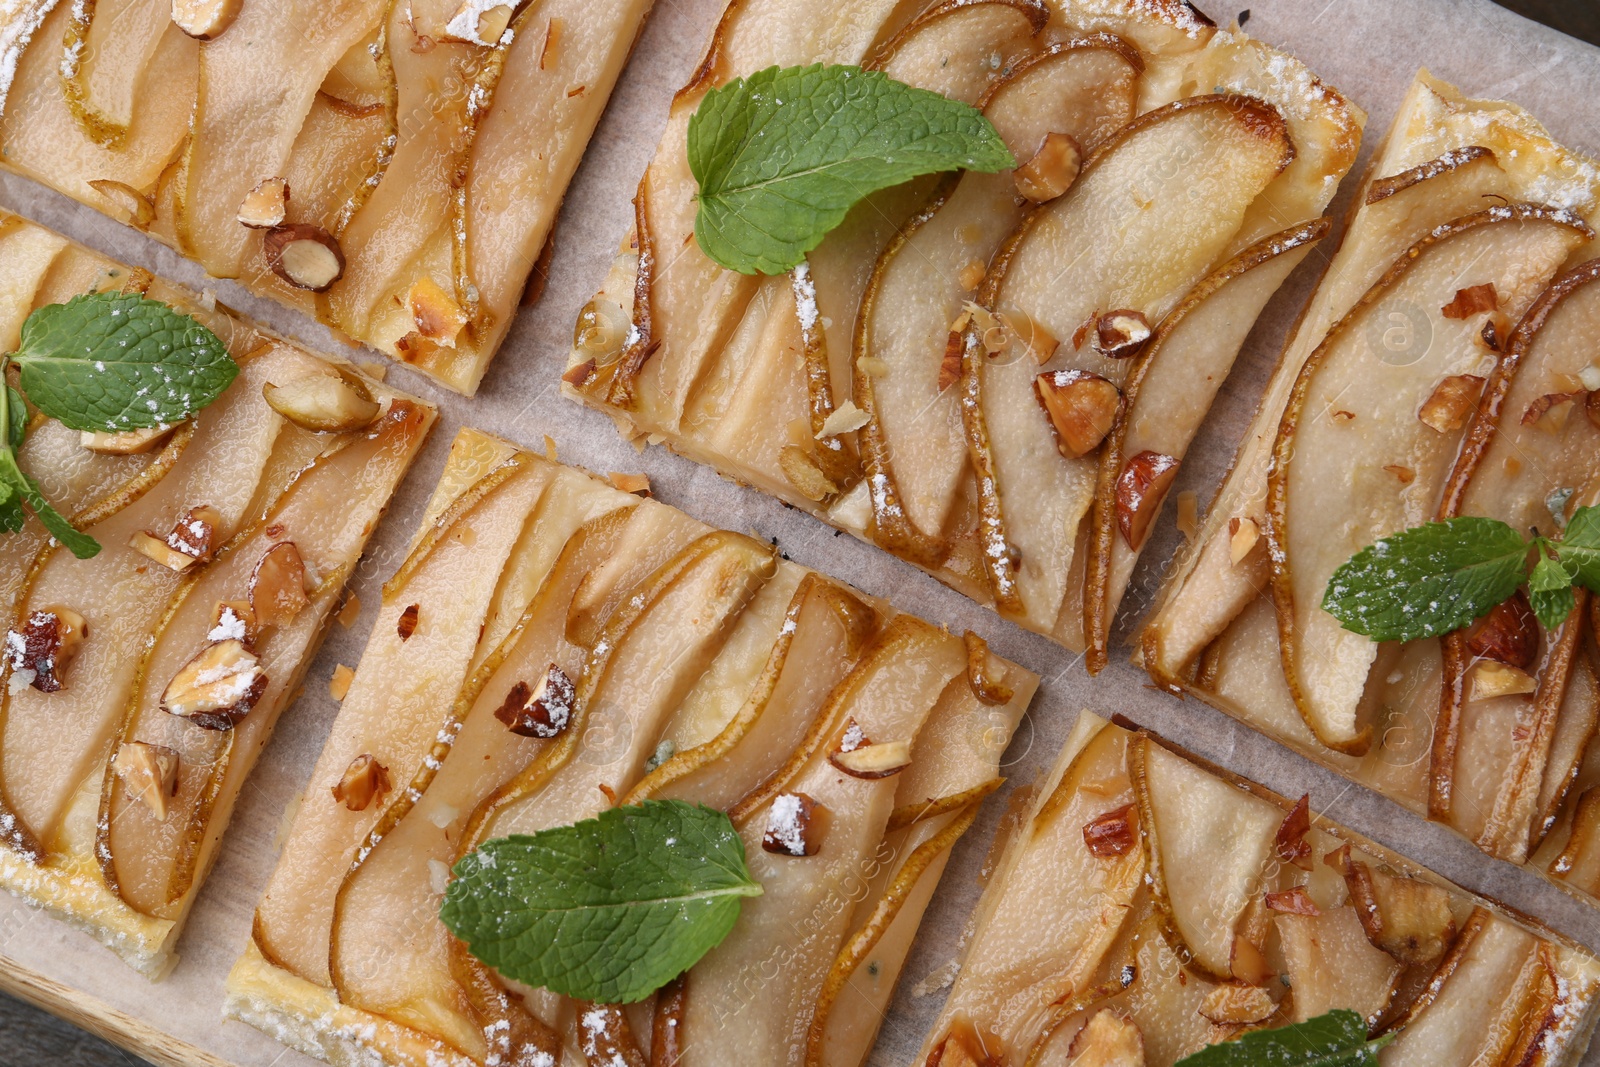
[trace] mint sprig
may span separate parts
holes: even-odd
[[[1175,1067],[1376,1067],[1379,1051],[1394,1039],[1393,1033],[1369,1039],[1365,1020],[1356,1011],[1338,1009],[1302,1022],[1282,1027],[1250,1032],[1238,1038],[1209,1046],[1178,1061]]]
[[[1466,626],[1512,596],[1524,582],[1529,586],[1529,601],[1542,627],[1550,631],[1560,625],[1575,607],[1574,584],[1600,593],[1600,507],[1577,508],[1560,540],[1538,536],[1528,539],[1503,521],[1470,515],[1409,528],[1361,550],[1332,574],[1321,605],[1348,630],[1382,641],[1405,641],[1444,635]]]
[[[536,833],[490,840],[457,863],[440,911],[442,922],[477,958],[509,978],[576,998],[610,1004],[640,1001],[688,969],[727,936],[738,918],[742,899],[763,892],[747,867],[742,839],[725,813],[679,801],[647,801],[606,811],[597,818]]]
[[[854,66],[771,67],[708,92],[691,119],[687,133],[688,161],[699,188],[695,235],[704,254],[725,267],[746,274],[778,274],[793,268],[867,195],[922,175],[960,169],[994,173],[1016,163],[989,120],[971,106]]]
[[[239,372],[220,339],[194,318],[140,294],[111,291],[79,295],[64,303],[36,308],[22,325],[20,349],[0,358],[0,378],[11,364],[18,366],[21,392],[7,383],[5,402],[0,404],[0,532],[17,532],[31,511],[53,537],[79,558],[93,557],[101,546],[92,538],[80,532],[46,500],[39,484],[20,469],[15,452],[24,440],[28,418],[25,396],[42,412],[73,430],[114,433],[157,427],[187,420],[221,395]]]

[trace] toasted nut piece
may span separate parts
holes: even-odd
[[[1136,354],[1151,335],[1152,330],[1144,314],[1136,310],[1121,309],[1108,312],[1099,317],[1094,332],[1094,346],[1101,354],[1114,359],[1128,358]]]
[[[1455,375],[1443,379],[1418,411],[1418,420],[1440,434],[1447,434],[1460,429],[1475,408],[1485,380],[1476,375]]]
[[[763,849],[771,853],[796,857],[815,855],[820,850],[822,822],[826,809],[807,794],[784,792],[774,798],[769,809],[767,823],[762,842]]]
[[[597,373],[597,365],[595,360],[589,359],[573,365],[563,372],[561,380],[565,383],[579,389],[586,387],[595,377]]]
[[[122,781],[129,795],[146,805],[158,821],[165,821],[168,811],[168,799],[176,795],[179,754],[170,748],[136,741],[121,743],[112,762],[112,770]]]
[[[1524,426],[1537,424],[1540,429],[1555,432],[1561,431],[1565,426],[1573,406],[1573,401],[1581,394],[1574,392],[1544,394],[1532,401],[1522,415],[1520,421]]]
[[[345,260],[338,241],[324,229],[310,224],[297,223],[278,226],[268,230],[263,240],[263,249],[267,265],[278,276],[295,287],[315,292],[324,292],[342,277],[345,267]]]
[[[1473,669],[1471,699],[1482,700],[1504,696],[1530,694],[1537,690],[1537,680],[1526,671],[1490,660],[1483,660]]]
[[[609,481],[619,490],[648,498],[651,494],[649,477],[641,473],[610,472],[608,476]]]
[[[293,620],[310,602],[305,590],[306,574],[304,564],[297,546],[291,542],[281,542],[268,549],[254,567],[248,586],[248,593],[257,623],[262,627],[282,625]]]
[[[138,532],[129,539],[130,546],[155,561],[175,571],[183,572],[195,563],[209,561],[217,545],[219,528],[222,522],[221,514],[209,506],[202,505],[193,508],[178,520],[169,534],[164,539],[149,531]]]
[[[1214,987],[1206,996],[1197,1012],[1211,1022],[1223,1025],[1246,1024],[1260,1022],[1276,1012],[1277,1005],[1265,990],[1251,984],[1226,983]]]
[[[1527,670],[1534,662],[1539,642],[1539,625],[1525,594],[1519,590],[1510,598],[1495,607],[1469,630],[1466,649],[1474,659],[1491,660],[1521,670]]]
[[[369,754],[363,754],[354,758],[347,767],[340,781],[332,787],[331,792],[336,803],[343,803],[347,809],[353,812],[364,811],[374,800],[381,805],[384,797],[390,792],[392,787],[388,769]]]
[[[207,641],[240,640],[248,649],[252,646],[255,634],[255,613],[248,603],[239,601],[220,601],[215,605],[211,627],[207,634]]]
[[[1016,168],[1014,178],[1019,193],[1033,203],[1042,203],[1059,197],[1075,183],[1081,168],[1083,156],[1078,141],[1069,134],[1053,132],[1046,135],[1040,147],[1030,159]]]
[[[1059,452],[1069,458],[1078,458],[1098,448],[1112,427],[1122,404],[1122,395],[1113,383],[1099,375],[1077,370],[1062,370],[1040,374],[1035,379],[1035,392],[1056,431]]]
[[[26,684],[46,694],[64,689],[63,674],[87,637],[87,624],[78,612],[60,605],[52,605],[30,612],[21,630],[7,630],[4,652],[6,665],[11,669],[13,691]]]
[[[117,212],[125,216],[124,221],[141,229],[149,226],[156,214],[151,199],[125,183],[109,179],[94,179],[88,181],[88,185],[115,206]]]
[[[344,664],[337,664],[330,679],[329,686],[329,693],[334,700],[343,702],[354,679],[354,671]]]
[[[1134,804],[1128,804],[1114,810],[1101,814],[1083,826],[1082,831],[1085,844],[1091,854],[1097,857],[1104,858],[1126,855],[1134,846],[1138,834],[1134,825]]]
[[[408,302],[418,334],[427,340],[448,348],[455,348],[458,337],[468,321],[468,313],[430,275],[423,275],[416,280],[409,291]]]
[[[964,348],[964,334],[958,331],[953,331],[948,334],[946,347],[941,363],[937,384],[938,391],[942,392],[960,379],[962,371],[962,360]]]
[[[1115,495],[1118,528],[1129,547],[1136,550],[1142,547],[1166,494],[1177,476],[1180,461],[1172,457],[1147,450],[1132,457],[1127,463],[1117,481]]]
[[[1277,857],[1284,862],[1308,871],[1313,867],[1312,850],[1306,836],[1310,828],[1309,799],[1308,794],[1302,796],[1280,826],[1275,839],[1274,849]]]
[[[1236,566],[1246,558],[1260,541],[1260,526],[1254,519],[1248,518],[1234,517],[1229,520],[1230,540],[1230,562]]]
[[[137,532],[130,537],[128,545],[157,563],[179,572],[186,570],[196,562],[194,558],[169,547],[164,540],[148,532]]]
[[[1282,913],[1310,916],[1317,916],[1322,913],[1307,891],[1303,886],[1296,886],[1287,890],[1275,892],[1267,892],[1264,897],[1264,903],[1268,909]]]
[[[1347,847],[1340,850],[1341,869],[1358,917],[1370,943],[1406,964],[1429,964],[1441,959],[1454,940],[1456,929],[1450,895],[1438,886],[1407,877],[1390,875],[1352,858]]]
[[[1230,952],[1230,970],[1234,978],[1252,985],[1263,985],[1275,976],[1265,955],[1254,943],[1243,937],[1235,935]]]
[[[268,679],[261,669],[257,659],[240,640],[230,639],[208,645],[179,670],[164,690],[160,701],[163,710],[191,721],[202,728],[216,730],[229,730],[246,716],[265,691]]]
[[[1441,314],[1448,319],[1465,319],[1477,314],[1496,310],[1500,303],[1493,283],[1485,283],[1458,290],[1451,302],[1441,308]]]
[[[899,773],[911,764],[911,746],[909,741],[893,741],[878,743],[867,743],[848,750],[842,748],[830,754],[829,761],[837,769],[855,778],[871,780],[885,778]]]
[[[492,45],[498,42],[509,25],[512,14],[511,6],[491,0],[464,0],[447,24],[444,32],[447,39],[482,45]]]
[[[1496,311],[1487,315],[1479,332],[1479,338],[1486,348],[1494,352],[1501,352],[1510,328],[1509,317],[1502,312]]]
[[[119,455],[140,454],[147,452],[172,433],[177,426],[170,425],[119,433],[110,433],[94,431],[80,431],[80,446],[89,451],[101,454]]]
[[[331,374],[313,373],[290,380],[281,386],[268,382],[263,387],[263,397],[273,410],[298,427],[315,432],[342,432],[366,427],[377,417],[380,407],[359,377],[352,373]]]
[[[870,417],[850,400],[845,400],[842,404],[828,415],[816,437],[819,440],[860,429],[870,421]]]
[[[809,500],[820,502],[837,493],[840,488],[824,475],[810,452],[796,445],[787,445],[780,451],[779,464],[787,479],[802,496]]]
[[[535,688],[531,690],[526,682],[518,681],[513,685],[501,707],[495,713],[495,717],[517,736],[544,739],[554,738],[564,732],[570,723],[575,706],[576,691],[574,682],[557,664],[551,663]]]
[[[397,620],[397,635],[402,642],[408,641],[415,632],[419,623],[420,605],[416,604],[411,604],[404,609]]]
[[[277,177],[269,177],[261,181],[244,197],[237,214],[237,221],[248,228],[259,229],[269,229],[279,226],[284,222],[290,190],[284,179]]]
[[[1073,1039],[1067,1052],[1073,1067],[1145,1067],[1144,1043],[1141,1032],[1133,1021],[1109,1008],[1103,1008],[1094,1014]]]
[[[243,0],[172,0],[172,21],[187,35],[202,40],[212,40],[219,36],[230,27],[237,17],[242,7]]]

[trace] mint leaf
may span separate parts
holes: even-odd
[[[23,444],[29,419],[25,399],[16,389],[8,385],[6,389],[7,419],[6,445],[14,450]]]
[[[139,294],[112,291],[78,295],[65,303],[40,306],[29,315],[21,330],[21,348],[9,358],[21,367],[21,389],[41,411],[72,429],[113,433],[185,421],[220,395],[239,372],[218,336],[193,318]]]
[[[1514,593],[1524,578],[1528,547],[1524,538],[1503,521],[1469,515],[1412,528],[1380,540],[1357,554],[1333,572],[1321,606],[1336,617],[1346,629],[1384,641],[1411,640],[1449,633],[1481,616]]]
[[[1379,1051],[1394,1039],[1393,1033],[1369,1040],[1365,1020],[1355,1011],[1338,1009],[1290,1026],[1250,1032],[1236,1039],[1209,1046],[1178,1061],[1175,1067],[1377,1067]]]
[[[1593,592],[1600,593],[1600,507],[1587,506],[1576,509],[1564,532],[1563,538],[1557,545],[1560,559],[1574,575],[1577,582]]]
[[[26,520],[26,513],[22,506],[20,494],[8,483],[0,482],[0,532],[15,533],[22,529]]]
[[[778,274],[793,268],[865,196],[921,175],[959,169],[996,172],[1016,163],[990,122],[971,106],[858,67],[820,64],[805,67],[769,68],[708,92],[691,120],[687,133],[688,160],[700,190],[695,235],[704,254],[725,267],[746,274]]]
[[[55,539],[65,546],[79,559],[91,558],[99,553],[101,546],[93,538],[78,531],[48,503],[36,481],[24,473],[17,464],[15,454],[9,448],[0,450],[0,483],[4,483],[9,491],[21,500]],[[3,516],[4,528],[11,532],[21,528],[19,522],[14,528],[9,525],[14,516]],[[16,506],[14,502],[10,504],[0,504],[0,509]]]
[[[1548,631],[1556,629],[1571,613],[1576,605],[1576,597],[1572,587],[1576,569],[1564,559],[1558,560],[1549,554],[1544,545],[1540,545],[1538,559],[1529,578],[1529,601],[1541,626]]]
[[[610,809],[596,818],[538,833],[491,840],[458,862],[441,909],[441,919],[477,958],[511,979],[580,999],[611,1003],[640,1001],[697,962],[730,932],[740,913],[740,899],[763,892],[748,870],[742,840],[725,813],[679,801],[646,801],[641,805]]]

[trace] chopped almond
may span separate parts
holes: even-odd
[[[1084,825],[1082,831],[1085,844],[1091,854],[1100,858],[1105,858],[1125,855],[1133,848],[1137,837],[1133,804],[1128,804],[1114,810],[1103,813]]]
[[[355,677],[354,671],[345,665],[339,663],[334,670],[329,683],[329,693],[334,700],[343,702]]]
[[[169,799],[176,795],[178,782],[179,754],[170,748],[135,741],[121,743],[112,762],[112,770],[122,782],[129,795],[146,806],[158,821],[166,821]]]
[[[220,601],[214,606],[211,625],[207,633],[207,640],[213,642],[229,640],[239,640],[248,648],[252,648],[256,633],[256,620],[254,611],[246,601]]]
[[[13,685],[30,685],[40,692],[51,693],[66,688],[62,675],[87,638],[87,623],[78,612],[60,605],[51,605],[31,612],[20,630],[12,629],[6,633],[4,652],[6,664],[12,672]]]
[[[94,431],[80,431],[80,446],[89,451],[101,454],[116,455],[141,454],[148,451],[171,434],[176,426],[169,425],[139,430],[114,433]]]
[[[1307,871],[1313,868],[1312,850],[1306,836],[1310,828],[1309,795],[1303,795],[1281,824],[1275,839],[1275,853],[1280,860]]]
[[[1539,625],[1525,594],[1519,590],[1509,599],[1496,606],[1468,631],[1467,650],[1474,659],[1491,660],[1519,670],[1526,670],[1534,663],[1539,643]]]
[[[1477,314],[1496,310],[1499,303],[1495,288],[1492,283],[1485,283],[1458,290],[1452,301],[1441,308],[1441,314],[1446,318],[1459,320],[1468,318]]]
[[[1281,913],[1310,916],[1317,916],[1322,913],[1305,888],[1300,885],[1287,890],[1265,893],[1264,902],[1267,908]]]
[[[1531,402],[1520,418],[1523,426],[1536,425],[1543,430],[1558,432],[1564,429],[1573,406],[1573,401],[1581,394],[1570,392],[1559,392],[1542,395]]]
[[[1230,541],[1230,561],[1235,567],[1248,556],[1260,541],[1260,526],[1254,519],[1235,517],[1229,519]]]
[[[867,424],[870,420],[869,416],[851,401],[847,399],[836,409],[828,415],[816,437],[819,440],[858,430]]]
[[[1103,1008],[1092,1016],[1072,1040],[1067,1052],[1073,1067],[1145,1067],[1144,1041],[1138,1026],[1130,1019],[1109,1008]]]
[[[826,809],[807,794],[784,792],[778,794],[771,803],[762,842],[763,850],[775,854],[796,857],[813,856],[820,850],[821,823]]]
[[[408,641],[414,634],[419,624],[420,604],[411,604],[406,607],[398,618],[396,626],[397,630],[397,635],[402,642]]]
[[[345,269],[345,259],[337,239],[319,226],[297,223],[277,226],[267,231],[263,241],[263,250],[267,266],[282,279],[297,288],[315,292],[324,292],[342,277]]]
[[[840,488],[823,474],[815,459],[810,452],[795,445],[787,445],[780,451],[779,464],[786,477],[798,492],[808,500],[819,502],[837,493]]]
[[[1230,952],[1230,969],[1234,978],[1252,985],[1263,985],[1276,976],[1265,955],[1254,943],[1243,937],[1235,935]]]
[[[571,678],[555,663],[551,663],[537,685],[531,689],[525,681],[517,681],[494,716],[513,733],[522,737],[549,739],[560,735],[570,723],[576,703],[576,688]]]
[[[911,743],[904,740],[878,743],[868,743],[847,750],[842,747],[829,755],[829,761],[835,768],[855,778],[873,780],[894,776],[911,764]]]
[[[1471,696],[1472,700],[1483,700],[1505,696],[1531,694],[1537,690],[1537,680],[1526,671],[1489,660],[1485,660],[1477,664],[1473,670]]]
[[[388,769],[369,754],[362,754],[352,760],[340,780],[331,789],[334,802],[344,804],[349,811],[356,812],[363,811],[375,801],[381,805],[384,797],[391,791],[392,786]]]
[[[1113,383],[1099,375],[1077,370],[1063,370],[1039,374],[1035,380],[1035,392],[1056,432],[1059,451],[1068,458],[1079,458],[1098,448],[1114,424],[1122,405],[1122,395]]]
[[[379,415],[380,407],[363,381],[353,373],[328,374],[315,372],[294,378],[281,385],[269,382],[263,386],[263,397],[273,410],[298,427],[318,433],[343,432],[366,427]]]
[[[963,266],[958,274],[958,283],[963,291],[968,292],[975,290],[982,281],[986,273],[986,268],[983,262],[976,258],[972,258]]]
[[[1119,530],[1126,544],[1135,551],[1142,547],[1164,499],[1178,473],[1179,461],[1173,457],[1147,450],[1134,456],[1126,464],[1115,486],[1116,516]]]
[[[172,20],[185,34],[200,40],[211,40],[217,38],[233,24],[242,8],[243,0],[172,0],[171,11]]]
[[[964,345],[963,334],[953,330],[948,336],[945,352],[942,358],[937,383],[938,390],[942,392],[960,379],[962,370],[962,357]]]
[[[1042,203],[1059,197],[1075,183],[1081,169],[1083,156],[1078,141],[1068,134],[1053,132],[1046,135],[1040,147],[1030,159],[1016,168],[1014,178],[1018,191],[1032,203]]]
[[[597,374],[597,364],[595,360],[591,359],[576,363],[565,371],[562,376],[562,381],[567,384],[579,389],[586,387]]]
[[[1100,316],[1095,327],[1095,347],[1101,354],[1114,359],[1128,358],[1136,354],[1151,335],[1152,329],[1144,314],[1136,310],[1122,309],[1108,312]]]
[[[422,275],[412,284],[408,297],[408,302],[418,334],[427,340],[447,348],[455,348],[458,337],[468,322],[467,312],[430,275]]]
[[[269,229],[281,225],[285,219],[290,190],[284,179],[277,177],[269,177],[258,183],[245,197],[241,203],[237,215],[237,220],[240,224],[252,229]]]
[[[1277,1005],[1263,988],[1250,984],[1225,983],[1214,987],[1206,996],[1197,1010],[1207,1020],[1220,1025],[1233,1025],[1257,1023],[1271,1016],[1277,1009]]]
[[[1440,434],[1450,433],[1460,429],[1475,408],[1485,380],[1476,375],[1454,375],[1442,380],[1418,412],[1418,417],[1421,422]]]
[[[249,582],[250,603],[258,624],[263,627],[279,626],[292,621],[310,603],[305,589],[306,570],[298,548],[291,542],[280,542],[267,550],[256,564]]]
[[[268,681],[256,657],[240,640],[231,639],[209,644],[180,669],[168,684],[161,697],[161,707],[169,713],[187,719],[206,730],[229,730],[244,718],[264,694]]]

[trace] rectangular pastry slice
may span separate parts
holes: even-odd
[[[0,715],[0,886],[103,940],[138,970],[158,975],[172,959],[176,939],[214,857],[244,781],[311,660],[366,542],[432,423],[433,409],[337,362],[313,355],[184,290],[116,264],[18,217],[0,217],[0,346],[14,352],[23,320],[35,308],[104,289],[136,290],[194,317],[222,339],[240,370],[217,401],[176,427],[114,435],[81,433],[35,412],[17,459],[59,511],[101,544],[98,554],[82,560],[54,541],[32,516],[17,533],[0,533],[0,607],[7,629]]]
[[[230,977],[227,1012],[333,1064],[452,1065],[644,1062],[653,1045],[677,1041],[682,1063],[859,1064],[870,1050],[910,942],[952,847],[999,781],[998,761],[1038,682],[1034,675],[993,655],[974,633],[959,637],[780,557],[772,544],[709,528],[673,509],[468,429],[460,434],[412,551],[386,586],[384,606],[255,917],[252,943]],[[478,962],[439,920],[442,896],[483,841],[577,823],[645,801],[685,801],[728,813],[762,894],[747,901],[727,937],[659,996],[623,1005],[589,1004],[511,982]],[[600,971],[647,948],[624,936],[581,947]]]
[[[1471,628],[1441,637],[1381,643],[1346,628],[1322,606],[1334,569],[1379,539],[1436,519],[1466,516],[1500,520],[1516,531],[1559,537],[1569,515],[1600,497],[1600,435],[1589,385],[1600,385],[1592,339],[1600,304],[1592,221],[1600,217],[1600,166],[1552,141],[1532,117],[1514,105],[1472,100],[1423,73],[1411,89],[1362,189],[1347,236],[1290,342],[1248,436],[1193,545],[1176,567],[1141,638],[1139,657],[1152,676],[1174,691],[1190,691],[1363,784],[1462,832],[1491,855],[1532,866],[1589,895],[1600,889],[1600,850],[1587,791],[1600,780],[1587,763],[1600,711],[1589,595],[1581,588],[1564,624],[1542,630],[1520,591]]]
[[[1386,1035],[1390,1041],[1370,1063],[1459,1067],[1481,1064],[1575,1064],[1586,1047],[1600,1008],[1600,961],[1573,944],[1466,892],[1411,862],[1274,793],[1199,762],[1136,727],[1110,724],[1085,711],[1054,768],[1012,833],[979,905],[955,983],[917,1062],[920,1067],[1100,1065],[1165,1067],[1209,1045],[1343,1011],[1355,1042]],[[1259,1051],[1253,1060],[1240,1049],[1241,1063],[1291,1062]],[[1288,1042],[1297,1062],[1307,1054],[1304,1036]]]
[[[665,137],[637,192],[637,224],[601,291],[580,315],[565,381],[568,392],[612,414],[625,434],[648,436],[898,554],[1000,613],[1104,664],[1112,617],[1182,459],[1262,306],[1328,229],[1322,213],[1356,155],[1365,115],[1294,59],[1240,33],[1219,30],[1183,2],[989,0],[908,5],[877,0],[825,12],[788,0],[731,4],[697,79],[676,97]],[[685,165],[686,124],[709,89],[772,63],[859,63],[980,108],[1021,165],[1017,170],[919,179],[864,201],[789,275],[762,278],[721,269],[692,242],[695,184]]]
[[[231,278],[317,318],[341,333],[408,362],[457,391],[472,394],[507,329],[549,238],[560,202],[648,11],[650,0],[505,0],[295,0],[289,4],[256,0],[21,0],[0,13],[0,143],[5,165],[160,238],[219,278]]]

